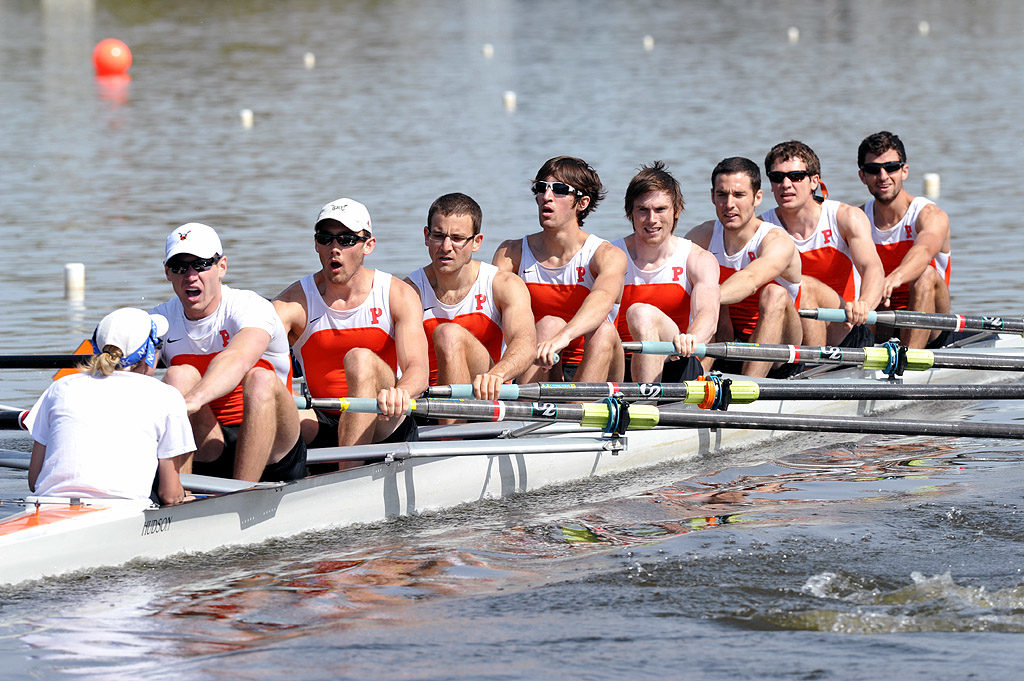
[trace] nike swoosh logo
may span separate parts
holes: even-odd
[[[183,339],[181,338],[172,339],[168,338],[165,342],[168,344],[177,342]]]
[[[433,306],[429,306],[431,307],[427,307],[423,308],[424,313],[425,312],[433,309]]]

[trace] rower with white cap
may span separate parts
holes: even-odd
[[[312,447],[410,441],[418,438],[415,421],[406,415],[412,398],[426,389],[428,380],[428,353],[419,298],[414,287],[384,271],[368,268],[364,262],[377,243],[367,207],[351,198],[340,198],[322,207],[314,226],[314,247],[322,267],[290,285],[273,300],[305,377],[308,390],[313,397],[376,397],[381,415],[316,411],[303,413],[302,426],[305,439]]]
[[[187,499],[178,474],[183,458],[196,449],[182,394],[153,377],[160,335],[167,330],[167,319],[135,308],[123,308],[106,315],[97,327],[92,339],[94,354],[77,372],[52,383],[38,400],[25,421],[34,438],[28,481],[30,489],[40,496],[118,498],[149,500],[155,476],[158,472],[158,496],[163,504],[177,504]]]
[[[300,436],[298,412],[291,392],[291,367],[287,335],[269,300],[252,291],[231,288],[221,283],[227,272],[227,259],[217,232],[205,224],[189,223],[174,229],[167,237],[164,262],[165,274],[176,295],[151,311],[167,316],[169,327],[162,352],[169,367],[163,381],[177,388],[184,396],[198,446],[195,457],[183,467],[184,471],[251,481],[288,481],[306,476],[306,447]]]

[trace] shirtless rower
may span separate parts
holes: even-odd
[[[523,281],[512,272],[500,271],[492,264],[479,262],[472,257],[482,245],[482,211],[476,201],[461,192],[442,195],[430,205],[424,239],[431,262],[405,279],[417,290],[421,300],[430,361],[430,385],[439,385],[472,383],[477,399],[498,400],[502,383],[519,377],[532,363],[536,355],[536,334],[529,302],[529,293]]]
[[[677,382],[695,379],[702,374],[701,364],[693,354],[696,343],[708,343],[715,334],[719,311],[718,266],[713,256],[702,247],[673,234],[685,205],[679,185],[660,160],[642,167],[627,186],[624,205],[626,216],[632,224],[633,233],[612,243],[626,253],[627,265],[625,283],[615,325],[623,341],[673,341],[682,359],[666,361],[664,356],[634,353],[630,363],[631,380],[639,382]]]
[[[566,379],[578,381],[617,381],[623,378],[623,356],[619,336],[609,316],[622,291],[626,266],[624,253],[604,240],[583,230],[583,222],[605,195],[599,176],[593,168],[580,158],[563,156],[550,159],[542,165],[531,184],[537,205],[541,230],[522,238],[503,242],[494,253],[493,262],[499,269],[516,273],[525,281],[530,293],[538,344],[536,362],[521,377],[522,382]]]
[[[294,353],[300,364],[312,397],[376,397],[380,415],[351,413],[339,414],[319,410],[302,412],[303,438],[313,447],[346,446],[376,442],[416,440],[417,436],[415,421],[406,415],[412,397],[426,390],[428,373],[427,349],[418,297],[411,286],[385,272],[366,268],[364,258],[374,251],[376,243],[368,211],[362,203],[344,197],[323,206],[314,227],[315,248],[322,269],[293,283],[275,298],[274,305],[286,329]]]
[[[299,419],[291,391],[291,367],[286,333],[270,302],[255,292],[231,288],[221,283],[227,272],[227,260],[217,233],[210,226],[190,222],[173,230],[166,239],[164,269],[176,296],[150,311],[166,318],[170,324],[163,343],[163,358],[169,366],[163,380],[183,393],[197,444],[194,460],[183,464],[182,471],[253,481],[259,480],[280,481],[302,478],[306,473],[306,448],[299,432]]]
[[[719,162],[713,169],[711,194],[717,217],[692,229],[686,236],[711,252],[720,266],[722,317],[716,339],[720,341],[738,340],[764,344],[780,343],[798,345],[802,342],[802,327],[798,312],[801,284],[801,261],[796,247],[786,230],[755,217],[755,210],[762,200],[761,177],[757,165],[748,158],[730,157]],[[773,366],[768,362],[744,362],[741,370],[743,374],[761,377],[766,376]]]
[[[949,313],[949,298],[950,232],[948,215],[927,198],[911,196],[902,185],[910,173],[905,149],[900,137],[888,131],[881,131],[865,138],[858,147],[859,177],[873,197],[861,207],[870,222],[873,239],[885,272],[880,310],[905,309],[928,313]],[[902,344],[912,348],[923,348],[941,332],[924,329],[903,329],[900,333]]]
[[[820,162],[814,151],[804,143],[793,140],[775,145],[766,156],[765,167],[778,206],[760,215],[762,220],[784,227],[793,239],[800,253],[802,274],[801,307],[845,308],[848,323],[826,323],[810,319],[802,319],[804,344],[814,346],[829,345],[858,346],[874,344],[866,326],[867,314],[876,308],[881,298],[883,279],[882,267],[871,238],[870,226],[862,210],[828,198],[820,177]],[[818,199],[813,192],[820,186],[826,198]]]

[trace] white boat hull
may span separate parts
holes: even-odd
[[[609,449],[578,452],[470,454],[493,440],[450,442],[451,450],[460,454],[433,458],[396,460],[279,484],[262,483],[258,486],[173,507],[147,508],[95,500],[92,506],[72,506],[68,502],[40,504],[13,502],[20,513],[0,521],[0,583],[12,583],[94,567],[117,565],[137,558],[158,559],[184,552],[204,552],[228,546],[250,544],[312,530],[379,521],[403,515],[432,511],[482,499],[505,497],[546,486],[622,472],[669,461],[680,461],[750,446],[789,434],[779,431],[682,429],[667,428],[632,432],[620,442],[586,431],[530,436],[551,443],[566,440]],[[907,402],[837,401],[758,402],[732,411],[766,413],[861,415],[893,408]],[[905,376],[906,383],[982,383],[1018,378],[1014,373],[935,369]],[[1022,353],[1021,338],[997,341],[998,352]],[[848,370],[837,374],[846,379],[878,378],[875,372]],[[11,510],[12,501],[0,506]]]

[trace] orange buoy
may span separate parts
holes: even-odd
[[[94,49],[93,58],[97,76],[104,76],[125,74],[132,65],[132,53],[125,43],[117,39],[107,38],[98,43]]]

